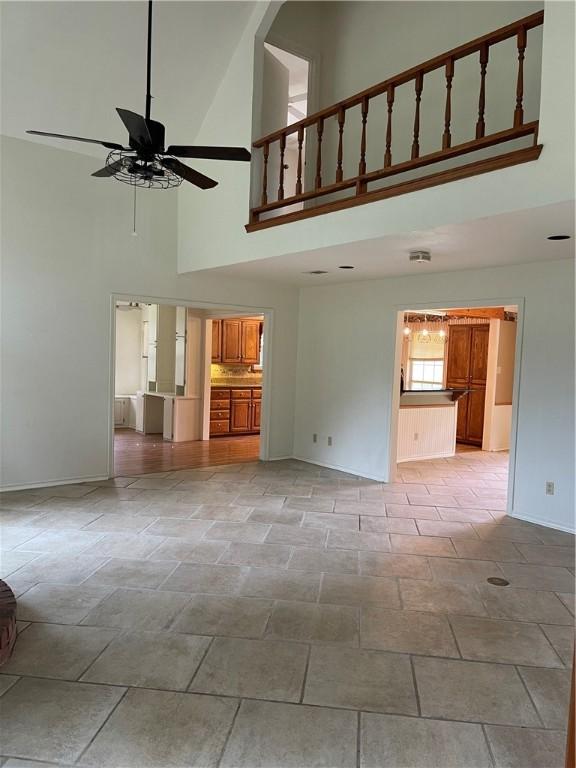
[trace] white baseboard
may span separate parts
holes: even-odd
[[[569,528],[571,527],[556,524],[547,519],[540,518],[516,513],[514,510],[508,513],[510,517],[532,523],[540,525],[544,527],[550,528],[571,534],[576,535],[576,527]]]
[[[0,486],[0,493],[25,490],[64,485],[95,482],[109,479],[109,475],[99,475],[97,476],[88,476],[69,478],[55,479],[47,481],[42,481],[34,483],[4,485]]]
[[[298,456],[294,456],[293,458],[299,461],[325,468],[331,469],[365,479],[375,480],[374,481],[386,483],[388,481],[381,477],[365,473],[360,473],[358,470],[340,465],[323,462],[317,460],[309,459]]]
[[[292,455],[286,455],[284,456],[280,456],[270,457],[265,461],[281,461],[290,460],[294,458]]]

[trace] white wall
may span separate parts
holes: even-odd
[[[175,191],[139,191],[138,196],[138,237],[132,237],[132,190],[118,181],[91,179],[95,158],[5,137],[0,146],[2,154],[2,408],[2,485],[10,487],[108,475],[110,397],[114,392],[111,380],[111,296],[117,294],[157,300],[170,299],[210,304],[219,303],[251,311],[267,308],[273,310],[271,372],[268,390],[271,413],[270,453],[272,457],[291,455],[298,295],[295,288],[205,276],[176,276],[177,212]]]
[[[355,208],[249,234],[243,233],[242,226],[247,223],[250,192],[249,169],[241,164],[218,165],[215,176],[222,181],[221,186],[202,194],[188,188],[180,193],[179,206],[181,215],[179,265],[181,271],[194,270],[306,251],[440,226],[538,206],[573,198],[573,181],[567,169],[574,167],[574,74],[570,65],[574,57],[574,5],[555,0],[546,3],[543,41],[539,140],[545,145],[541,157],[537,161]],[[251,139],[261,136],[259,120],[262,79],[262,53],[254,43],[257,34],[263,39],[272,21],[274,9],[261,2],[256,8],[205,118],[197,139],[199,143],[228,143],[249,145]],[[206,162],[198,165],[199,170],[215,173],[215,166]]]
[[[509,304],[525,301],[523,343],[517,351],[520,368],[519,411],[513,515],[570,530],[574,530],[574,433],[574,367],[573,334],[574,329],[573,264],[569,260],[464,272],[425,275],[301,290],[300,321],[294,451],[295,456],[378,478],[388,478],[390,421],[397,318],[399,309],[448,305],[468,306],[493,299]],[[545,496],[545,480],[555,481],[556,496]],[[327,447],[327,435],[333,436],[333,447]],[[320,435],[318,444],[312,443],[312,433]]]
[[[142,310],[120,310],[116,309],[115,388],[116,395],[135,394],[137,390],[141,389],[142,337]]]

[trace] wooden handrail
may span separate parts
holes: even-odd
[[[493,45],[517,35],[520,27],[527,31],[543,24],[544,16],[544,11],[539,11],[467,43],[441,54],[386,80],[381,82],[331,106],[321,110],[286,127],[273,132],[253,142],[252,147],[261,148],[266,143],[276,141],[283,135],[288,135],[295,132],[301,127],[306,128],[316,124],[320,118],[325,118],[337,115],[340,109],[347,109],[360,105],[365,98],[372,98],[386,92],[390,86],[397,87],[414,79],[419,74],[425,74],[444,66],[449,58],[455,61],[476,52],[479,52],[483,45]]]
[[[269,134],[253,143],[254,149],[262,149],[263,162],[260,203],[252,208],[248,231],[315,215],[406,192],[535,159],[539,156],[542,146],[537,144],[538,121],[524,123],[524,62],[527,45],[527,31],[544,23],[544,12],[540,11],[450,50],[286,127]],[[486,106],[491,89],[486,86],[491,45],[516,37],[517,59],[515,99],[510,111],[511,127],[487,135]],[[453,146],[452,127],[452,83],[455,72],[455,61],[478,53],[479,90],[477,120],[471,127],[472,139]],[[439,149],[421,156],[421,109],[427,74],[438,69],[443,69],[446,89],[443,124],[438,133]],[[533,146],[514,150],[496,158],[488,158],[382,189],[367,189],[371,183],[531,135],[534,139]],[[410,130],[412,138],[409,160],[393,163],[393,132],[395,92],[398,86],[414,81],[414,107],[412,127],[402,126],[404,135]],[[386,124],[373,131],[370,125],[370,143],[379,136],[383,152],[383,165],[376,170],[368,171],[368,121],[371,99],[383,95],[386,99]],[[346,111],[354,107],[360,107],[360,123],[355,126],[360,132],[357,148],[352,150],[358,163],[356,175],[344,178],[344,130],[347,125]],[[327,145],[336,167],[330,169],[331,178],[327,178],[326,169],[323,165],[323,140],[326,120],[333,117],[337,123],[337,146]],[[322,205],[282,214],[260,221],[260,216],[350,189],[354,194]],[[314,166],[303,180],[303,151],[306,140],[306,129],[315,126],[315,158],[309,157]],[[285,152],[296,147],[296,175],[293,189],[285,190]],[[276,200],[269,200],[270,150],[278,143],[279,166],[273,165],[278,188]],[[293,145],[288,146],[288,137],[295,133],[297,138]]]

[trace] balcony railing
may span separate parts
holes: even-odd
[[[545,14],[541,11],[453,49],[254,142],[252,147],[260,153],[261,183],[257,205],[252,208],[247,232],[371,202],[537,159],[543,146],[537,143],[538,121],[524,122],[524,64],[529,30],[542,26]],[[515,103],[510,106],[511,127],[486,134],[487,70],[491,47],[515,37],[517,49]],[[457,61],[478,54],[478,106],[475,124],[470,125],[471,140],[453,144],[451,127],[453,118],[453,82]],[[421,100],[427,75],[437,70],[444,70],[445,92],[443,107],[443,123],[438,131],[438,149],[421,155]],[[409,131],[412,138],[410,159],[395,162],[393,147],[394,107],[397,88],[413,82],[415,103],[411,126],[400,125],[403,134]],[[373,189],[374,183],[528,136],[534,137],[530,145],[424,175],[413,175],[395,184]],[[379,97],[385,98],[385,125],[370,125],[371,142],[380,142],[383,161],[374,171],[367,169],[368,124],[371,104]],[[358,172],[354,175],[344,175],[345,132],[347,125],[347,114],[356,117]],[[332,168],[325,172],[323,153],[323,141],[329,119],[337,122],[333,148]],[[296,168],[292,187],[288,190],[285,157],[289,142],[293,147]]]

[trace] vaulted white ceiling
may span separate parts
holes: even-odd
[[[25,136],[27,128],[120,142],[127,141],[125,130],[114,109],[120,106],[143,114],[145,105],[147,3],[141,1],[87,2],[32,2],[18,0],[0,3],[1,23],[1,132],[6,135],[38,141],[104,158],[107,150],[92,145]],[[154,5],[152,95],[152,117],[167,125],[167,142],[181,144],[192,142],[227,67],[254,6],[255,2],[176,2],[157,0]]]

